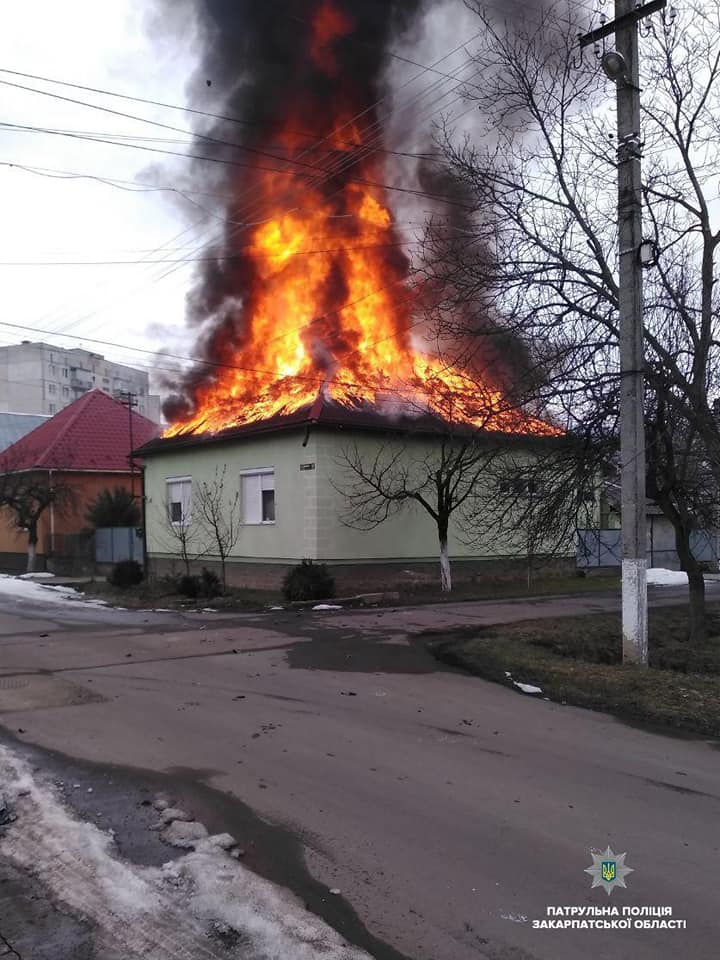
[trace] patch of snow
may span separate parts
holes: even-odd
[[[325,604],[321,603],[313,606],[312,611],[318,611],[339,610],[343,607],[339,605],[329,604]]]
[[[94,925],[97,956],[121,956],[129,960],[177,960],[181,957],[201,957],[205,960],[276,960],[281,957],[300,960],[371,960],[367,953],[346,943],[340,935],[307,909],[303,902],[286,890],[258,876],[217,846],[217,837],[196,840],[196,849],[161,867],[146,867],[122,860],[112,835],[81,819],[63,805],[51,783],[33,774],[31,767],[6,748],[0,746],[0,783],[18,818],[6,827],[0,842],[0,853],[16,866],[41,877],[52,898],[63,903],[62,908]],[[215,939],[218,929],[242,933],[236,946]]]
[[[54,579],[55,575],[50,572],[30,572],[18,576],[18,579],[29,580],[49,580]]]
[[[540,687],[520,682],[514,681],[514,685],[518,688],[523,692],[527,694],[541,694],[542,690]]]
[[[72,587],[49,585],[30,580],[0,574],[0,596],[22,601],[48,603],[66,603],[79,600],[80,596]]]
[[[663,568],[651,568],[647,570],[647,585],[666,586],[685,585],[688,581],[687,575],[684,571],[671,570]]]
[[[275,606],[275,605],[268,608],[272,611],[280,611],[284,610],[284,607],[280,606]]]
[[[501,919],[507,920],[518,923],[524,923],[528,922],[528,917],[524,915],[520,914],[508,913],[510,914],[501,914]]]
[[[215,613],[218,611],[214,608],[202,608],[201,612],[210,613]]]

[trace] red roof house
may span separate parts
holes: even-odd
[[[51,504],[39,517],[37,551],[39,559],[70,557],[73,541],[89,526],[85,516],[89,505],[102,490],[119,488],[132,489],[139,498],[142,494],[142,476],[136,459],[132,470],[130,452],[156,437],[160,431],[157,425],[99,390],[93,390],[72,403],[0,453],[0,478],[20,473],[37,478],[38,482],[50,482],[71,491],[62,506]],[[17,514],[6,507],[0,507],[0,566],[10,570],[24,565],[28,539],[27,531],[17,528]]]

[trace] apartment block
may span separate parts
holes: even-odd
[[[53,415],[92,389],[98,389],[118,400],[123,393],[133,393],[137,399],[136,412],[157,423],[161,420],[160,397],[150,393],[148,371],[110,361],[102,355],[78,348],[66,349],[41,342],[22,341],[22,343],[0,347],[0,412]]]

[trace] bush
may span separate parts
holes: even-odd
[[[180,576],[177,582],[177,589],[180,594],[188,598],[194,599],[199,596],[201,589],[201,582],[199,577],[193,575],[185,574]]]
[[[300,564],[291,569],[285,576],[283,582],[283,594],[288,601],[302,600],[319,600],[332,598],[335,594],[335,581],[325,564],[314,564],[309,560],[304,560]]]
[[[96,528],[123,527],[137,527],[141,522],[141,512],[135,498],[129,490],[117,486],[114,490],[106,489],[101,491],[87,508],[86,519]]]
[[[108,579],[112,585],[123,589],[136,586],[142,582],[143,578],[143,568],[137,561],[128,559],[119,562],[115,564]]]
[[[219,577],[215,572],[203,567],[201,577],[201,587],[203,595],[209,599],[219,596],[223,591],[222,585]]]

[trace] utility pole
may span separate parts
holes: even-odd
[[[129,437],[129,445],[128,460],[130,468],[131,496],[133,504],[135,500],[135,463],[133,453],[134,449],[133,426],[133,410],[138,404],[138,399],[136,394],[128,391],[119,394],[120,402],[128,407]],[[134,559],[135,554],[134,547],[134,531],[128,527],[128,559]]]
[[[128,407],[129,433],[129,445],[128,460],[130,468],[131,482],[131,494],[134,502],[135,496],[134,482],[135,472],[135,464],[133,454],[134,447],[133,432],[133,420],[132,411],[138,404],[138,400],[137,395],[131,392],[121,392],[118,397],[121,403]]]
[[[615,20],[580,38],[581,47],[598,42],[611,34],[615,36],[616,50],[603,53],[601,61],[605,74],[616,83],[618,143],[618,206],[620,371],[621,377],[620,418],[622,561],[622,610],[623,662],[648,665],[647,601],[646,483],[644,416],[644,345],[643,336],[641,148],[638,25],[645,17],[665,7],[667,0],[657,0],[638,6],[635,0],[615,0]]]

